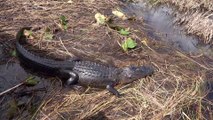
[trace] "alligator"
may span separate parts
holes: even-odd
[[[153,67],[147,66],[130,66],[121,68],[114,66],[109,66],[99,63],[91,61],[86,60],[74,59],[61,61],[59,60],[49,59],[40,57],[27,50],[22,44],[22,43],[26,42],[26,35],[25,37],[24,32],[25,30],[29,30],[32,28],[28,27],[23,27],[25,28],[20,29],[16,36],[16,50],[18,58],[24,63],[34,69],[34,68],[61,78],[61,79],[65,79],[67,85],[73,85],[78,84],[82,86],[87,86],[99,88],[104,88],[106,89],[113,94],[117,96],[120,96],[120,94],[114,87],[119,84],[127,84],[144,77],[152,75],[154,71]]]

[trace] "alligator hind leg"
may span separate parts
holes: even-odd
[[[107,85],[106,88],[108,91],[112,93],[118,97],[120,97],[121,96],[119,92],[115,89],[113,85]]]

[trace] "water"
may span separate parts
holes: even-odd
[[[55,88],[60,86],[60,82],[56,81],[55,82],[57,83],[53,84],[54,82],[51,80],[46,79],[34,76],[36,77],[34,78],[40,82],[35,86],[31,87],[23,86],[25,85],[21,86],[14,90],[9,92],[8,93],[1,96],[0,97],[0,117],[3,119],[10,119],[14,118],[19,119],[23,119],[31,118],[35,111],[41,104],[48,92]],[[8,62],[8,63],[0,65],[0,93],[19,84],[29,77],[34,75],[30,74],[23,69],[18,63],[14,63]]]
[[[138,19],[142,19],[144,22],[146,29],[147,34],[156,40],[159,40],[164,41],[169,43],[175,47],[185,52],[192,53],[201,53],[201,52],[208,55],[213,51],[209,51],[210,45],[205,45],[201,43],[198,37],[190,35],[186,35],[186,34],[182,28],[174,24],[175,18],[174,19],[173,9],[165,5],[160,6],[153,8],[151,8],[146,2],[140,1],[142,2],[128,4],[128,6],[124,8],[124,12],[131,16],[131,15],[135,15]]]
[[[27,78],[27,73],[21,68],[19,64],[11,63],[9,63],[7,64],[0,65],[0,91],[3,91],[9,88],[14,86],[15,85],[19,83],[22,83],[20,82]]]

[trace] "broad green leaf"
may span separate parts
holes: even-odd
[[[11,53],[12,56],[15,57],[17,56],[16,50],[13,50]]]
[[[113,13],[113,14],[119,18],[123,19],[124,20],[128,19],[127,18],[124,13],[123,13],[120,11],[115,10],[111,12]]]
[[[126,41],[124,41],[121,46],[125,52],[126,51],[128,50],[128,46]]]
[[[37,85],[39,82],[39,81],[35,79],[36,78],[32,76],[28,78],[25,82],[26,85],[33,86]]]
[[[122,29],[118,32],[122,35],[129,35],[130,34],[129,29]]]
[[[127,38],[127,40],[126,40],[128,48],[132,48],[131,49],[136,47],[137,45],[137,43],[131,38]]]
[[[95,18],[98,24],[105,24],[106,20],[106,17],[100,13],[96,13],[95,16]]]
[[[132,49],[136,47],[137,45],[137,44],[132,38],[128,38],[121,44],[121,46],[125,52],[126,51],[129,49]]]

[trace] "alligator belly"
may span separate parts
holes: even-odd
[[[106,88],[106,86],[112,84],[110,85],[115,84],[115,81],[109,79],[103,78],[97,78],[89,76],[79,76],[79,78],[78,83],[83,86],[87,86],[101,88]]]

